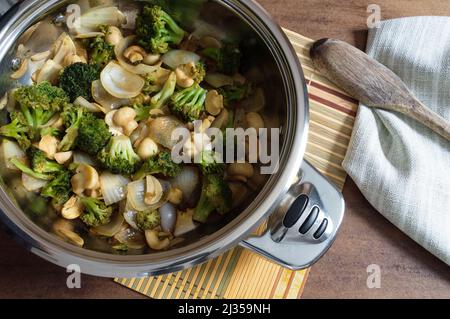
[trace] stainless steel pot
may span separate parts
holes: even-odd
[[[70,264],[78,264],[84,273],[108,277],[124,277],[162,274],[181,270],[204,262],[238,245],[252,250],[290,269],[300,269],[310,266],[324,254],[333,242],[343,217],[344,203],[339,191],[303,159],[308,131],[308,98],[305,81],[295,52],[282,30],[257,3],[251,0],[209,0],[205,5],[199,18],[231,30],[248,44],[247,53],[249,57],[246,61],[247,65],[259,71],[268,92],[268,105],[273,106],[268,110],[280,118],[281,136],[281,148],[278,172],[271,176],[261,192],[251,201],[246,209],[226,223],[207,233],[193,235],[184,246],[167,251],[147,255],[127,256],[106,254],[76,247],[66,243],[35,225],[14,203],[7,193],[6,185],[0,188],[0,218],[32,252],[47,260],[64,267]],[[17,1],[9,0],[0,3],[0,12],[6,12],[0,23],[0,73],[4,75],[11,72],[11,61],[20,35],[35,22],[46,16],[58,13],[72,1],[50,0],[27,0],[11,6]],[[252,232],[268,218],[268,228],[262,236],[251,236]],[[0,95],[13,84],[3,79]]]

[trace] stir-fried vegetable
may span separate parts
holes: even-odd
[[[211,213],[215,210],[221,214],[225,214],[231,210],[232,200],[232,194],[227,182],[225,182],[222,175],[216,174],[208,174],[203,176],[203,183],[201,196],[194,213],[193,220],[200,222],[205,222]]]
[[[81,14],[79,27],[68,26],[70,34],[64,32],[48,50],[48,54],[32,52],[44,60],[31,79],[33,85],[19,87],[7,95],[11,97],[6,109],[11,120],[0,128],[0,135],[5,138],[0,147],[1,171],[13,179],[16,196],[33,219],[40,220],[59,237],[75,245],[127,254],[167,249],[175,244],[174,238],[192,231],[201,223],[214,222],[210,216],[228,213],[247,192],[246,182],[250,182],[254,173],[252,164],[223,164],[215,152],[201,149],[195,143],[193,130],[200,123],[201,133],[212,127],[222,129],[236,127],[264,127],[264,119],[257,113],[266,105],[264,95],[240,74],[242,53],[233,40],[217,37],[196,38],[202,31],[189,34],[186,30],[198,13],[197,7],[205,0],[185,0],[182,5],[163,0],[151,0],[146,3],[133,24],[135,29],[124,28],[125,16],[117,6],[93,6]],[[172,153],[177,142],[171,135],[178,128],[190,129],[183,154],[192,159],[200,155],[200,163],[175,163]],[[204,140],[211,141],[212,137],[206,135]]]
[[[140,159],[133,149],[133,147],[129,138],[123,135],[121,136],[116,136],[111,138],[107,146],[100,151],[98,155],[99,160],[105,168],[114,173],[118,174],[131,175],[136,171],[140,164]]]
[[[136,33],[139,39],[138,43],[146,49],[155,53],[166,53],[170,49],[169,45],[179,45],[185,36],[185,31],[179,27],[175,21],[164,11],[159,7],[146,5],[144,8],[142,13],[136,18]]]
[[[233,75],[239,71],[242,54],[238,46],[233,44],[225,44],[220,48],[208,48],[204,49],[202,53],[207,57],[211,59],[217,63],[217,67],[219,71],[224,73],[228,75]]]
[[[147,175],[159,174],[170,177],[173,177],[179,174],[182,168],[182,166],[173,162],[170,152],[164,151],[152,157],[145,161],[140,169],[134,176],[135,180],[141,179]]]
[[[109,62],[115,58],[114,46],[111,45],[106,42],[104,37],[98,36],[89,44],[89,54],[90,52],[89,64],[93,65],[95,68],[100,69],[104,68]]]
[[[78,131],[78,135],[76,139],[76,144],[79,149],[91,155],[95,155],[107,144],[111,137],[111,133],[110,133],[106,124],[103,119],[96,118],[93,114],[88,113],[82,117]]]
[[[53,86],[48,82],[41,82],[40,84],[22,87],[16,90],[14,94],[14,98],[20,109],[11,113],[12,123],[8,126],[0,131],[5,136],[14,138],[26,149],[29,145],[27,138],[34,140],[40,137],[40,131],[50,120],[54,116],[68,105],[69,99],[65,93],[61,88]]]
[[[91,92],[92,82],[98,79],[98,71],[95,67],[79,62],[80,63],[75,63],[65,68],[59,79],[61,88],[63,89],[70,98],[71,102],[75,101],[78,97],[82,97],[88,100],[92,100],[92,94]]]
[[[202,88],[198,85],[193,86],[177,92],[172,96],[170,104],[170,108],[172,113],[176,115],[182,119],[187,122],[191,122],[199,119],[201,113],[204,109],[204,105],[206,98],[206,90]]]
[[[142,211],[137,213],[135,217],[136,223],[139,228],[140,229],[144,231],[147,230],[152,229],[160,225],[160,214],[155,210],[152,211]]]
[[[85,210],[85,211],[81,218],[82,221],[89,226],[96,227],[109,223],[112,212],[112,208],[107,206],[101,201],[97,199],[88,197],[80,198]]]
[[[52,180],[44,186],[41,192],[41,196],[48,198],[52,198],[53,203],[57,205],[62,205],[66,203],[69,199],[72,193],[72,190],[70,182],[71,173],[68,171],[63,171]]]

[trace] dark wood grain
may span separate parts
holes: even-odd
[[[336,242],[326,256],[312,268],[304,293],[305,298],[446,298],[450,298],[450,275],[449,268],[415,243],[392,225],[374,210],[363,197],[352,181],[346,183],[344,194],[347,205],[346,216],[341,230]],[[70,290],[66,288],[66,274],[63,270],[46,262],[26,251],[7,236],[4,232],[0,232],[0,298],[16,297],[59,298],[139,298],[140,295],[118,285],[108,279],[82,276],[82,290]],[[366,6],[374,1],[370,0],[348,0],[344,1],[328,0],[259,0],[281,25],[314,39],[329,37],[342,39],[363,49],[366,41]],[[417,15],[450,15],[450,2],[446,0],[375,0],[381,7],[383,19]],[[381,289],[368,289],[366,285],[366,267],[371,264],[379,264],[382,272]]]

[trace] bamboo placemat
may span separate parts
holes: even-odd
[[[116,278],[116,282],[150,297],[159,299],[164,298],[222,298],[226,299],[241,298],[300,298],[305,284],[309,269],[298,271],[291,271],[283,268],[249,251],[238,247],[207,263],[176,273],[155,277],[124,279]],[[306,157],[314,166],[336,184],[339,188],[343,187],[347,175],[341,166],[347,149],[356,115],[357,103],[315,71],[309,56],[309,48],[314,41],[289,30],[285,30],[296,51],[301,62],[307,81],[310,100],[310,122],[309,141],[307,146]]]

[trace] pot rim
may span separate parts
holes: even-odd
[[[142,255],[116,255],[89,250],[69,244],[40,228],[19,209],[15,206],[3,188],[0,189],[0,217],[34,253],[61,266],[72,264],[79,264],[82,272],[99,276],[119,277],[154,275],[181,270],[208,260],[235,246],[250,235],[273,210],[278,204],[299,172],[306,146],[309,108],[306,82],[296,54],[286,35],[265,10],[253,0],[212,0],[219,2],[244,20],[263,40],[270,50],[278,66],[287,95],[287,110],[285,127],[290,127],[284,130],[285,137],[280,154],[280,167],[277,173],[271,176],[263,189],[246,209],[226,225],[211,235],[205,236],[196,242],[180,248],[175,248],[168,251]],[[0,61],[3,60],[21,34],[41,17],[53,11],[55,7],[62,7],[71,0],[25,0],[18,8],[0,32],[0,40],[3,44],[0,50]]]

